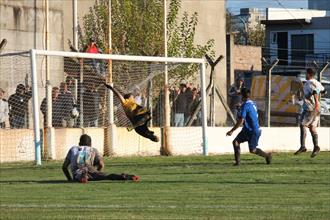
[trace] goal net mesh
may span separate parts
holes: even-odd
[[[40,129],[46,128],[48,124],[55,129],[55,134],[57,158],[62,159],[67,152],[68,144],[78,144],[78,139],[69,143],[59,139],[60,132],[66,128],[105,128],[109,126],[109,117],[111,109],[109,109],[109,92],[103,84],[109,82],[109,77],[111,73],[113,85],[122,95],[131,94],[137,104],[147,108],[150,112],[152,117],[148,125],[151,130],[164,127],[164,70],[166,65],[169,75],[170,102],[171,116],[171,126],[181,127],[171,132],[171,141],[182,146],[182,152],[187,148],[195,148],[189,152],[199,154],[203,152],[202,144],[201,115],[199,110],[194,118],[192,125],[200,128],[189,130],[185,129],[187,122],[200,101],[200,81],[199,64],[174,62],[169,63],[159,62],[106,60],[102,59],[37,55],[36,64]],[[27,94],[31,89],[31,61],[28,53],[23,55],[0,56],[1,68],[1,82],[0,87],[7,92],[4,97],[8,99],[10,95],[15,93],[16,87],[21,83],[26,89]],[[16,128],[7,120],[5,129],[0,131],[2,136],[6,135],[4,131],[13,133],[12,138],[6,138],[6,146],[17,137],[24,136],[24,142],[29,137],[29,144],[20,144],[28,147],[31,151],[26,159],[34,158],[32,105],[31,96],[27,101],[26,113],[23,127]],[[126,116],[119,99],[113,94],[113,107],[114,123],[118,129],[126,129],[120,133],[131,135],[133,126]],[[151,140],[144,140],[139,150],[138,154],[143,154],[155,146]],[[137,151],[128,152],[132,143],[126,146],[121,146],[123,142],[119,141],[120,155],[128,155]],[[106,139],[110,138],[104,131],[104,140],[95,140],[100,145],[104,145]],[[42,148],[43,157],[47,158],[47,149],[45,144]],[[46,90],[48,89],[51,104],[47,104]],[[41,131],[42,142],[46,142],[46,133]],[[31,135],[26,136],[20,134],[24,129]],[[51,115],[51,122],[47,123],[47,115]],[[47,78],[46,65],[48,61],[49,71]],[[72,129],[66,132],[74,134],[76,130]],[[160,128],[156,134],[161,137]],[[13,105],[9,110],[13,112]],[[13,160],[17,160],[13,155]]]
[[[0,121],[1,125],[0,132],[0,162],[27,161],[33,161],[35,157],[34,141],[32,118],[32,110],[31,99],[32,95],[31,90],[31,69],[29,53],[18,53],[16,54],[12,54],[0,55],[0,90],[1,95],[0,99]]]

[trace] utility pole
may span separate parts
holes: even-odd
[[[45,126],[46,124],[46,128],[44,128],[45,143],[44,144],[44,154],[45,156],[50,158],[51,159],[55,159],[55,150],[52,146],[51,139],[52,115],[52,96],[51,92],[52,88],[50,81],[50,63],[49,56],[45,56],[45,60],[46,80],[46,98],[47,104],[46,121]],[[45,50],[49,50],[49,2],[48,0],[44,0],[45,9],[45,27],[44,40]]]
[[[72,0],[73,19],[73,45],[78,51],[78,28],[77,11],[77,0]]]
[[[165,107],[164,116],[164,134],[163,153],[166,155],[171,155],[171,146],[169,134],[170,126],[170,109],[169,92],[168,77],[168,73],[167,62],[165,63],[164,72],[164,109]],[[168,56],[167,49],[167,2],[168,1],[164,0],[164,56],[166,57]]]
[[[114,140],[115,140],[114,135],[115,126],[114,121],[114,107],[113,103],[114,101],[113,94],[112,90],[108,89],[107,92],[107,96],[106,94],[107,100],[106,99],[107,104],[108,120],[108,124],[106,127],[105,143],[104,150],[104,154],[105,156],[109,156],[113,154]],[[111,8],[112,4],[111,0],[108,0],[108,53],[111,54],[112,52],[112,12]],[[112,64],[112,60],[110,58],[108,61],[108,72],[107,83],[112,86],[113,86]]]

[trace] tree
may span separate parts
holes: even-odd
[[[164,9],[162,0],[112,0],[112,53],[117,54],[143,55],[154,56],[164,56],[164,40],[163,19]],[[213,39],[207,41],[205,45],[195,45],[194,43],[196,28],[198,21],[198,15],[195,11],[190,17],[186,11],[180,21],[178,17],[181,6],[181,0],[171,0],[167,19],[168,33],[168,56],[179,57],[202,57],[207,53],[214,54],[213,49],[214,43]],[[79,32],[80,36],[79,47],[83,48],[91,37],[96,38],[97,43],[103,51],[108,52],[108,0],[96,0],[94,6],[90,8],[89,13],[83,17],[83,25]],[[196,73],[196,65],[190,65],[183,68],[176,68],[176,70],[170,72],[171,76],[177,81],[182,79],[186,79],[192,76]]]
[[[265,29],[261,24],[257,24],[257,25],[253,27],[250,26],[246,29],[248,30],[239,30],[235,35],[235,44],[241,45],[260,46],[264,46],[265,40]]]
[[[234,31],[233,28],[233,15],[227,8],[226,11],[226,33],[232,33]]]
[[[189,16],[189,14],[185,11],[180,22],[178,18],[178,14],[181,8],[181,0],[171,0],[170,2],[169,11],[167,19],[168,35],[168,55],[175,57],[191,57],[198,58],[203,57],[206,53],[210,53],[211,56],[214,56],[214,39],[208,40],[205,45],[195,45],[194,39],[195,39],[196,28],[198,23],[198,13],[196,12]],[[183,65],[182,67],[170,72],[170,77],[176,81],[185,79],[189,79],[194,80],[194,78],[198,69],[198,65]]]
[[[249,28],[248,35],[248,45],[257,46],[264,46],[265,42],[265,29],[260,23],[253,28]]]
[[[163,54],[163,30],[161,25],[163,16],[159,16],[163,8],[161,1],[152,1],[142,0],[138,1],[134,0],[112,0],[111,11],[112,9],[112,53],[119,54],[144,55],[155,56],[159,56]],[[83,45],[86,45],[90,37],[95,37],[98,44],[102,50],[107,52],[109,47],[108,42],[108,20],[108,0],[96,0],[94,6],[90,8],[89,13],[83,17],[83,29],[80,33],[80,47],[83,48]]]

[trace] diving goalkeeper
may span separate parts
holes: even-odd
[[[159,142],[159,138],[155,135],[154,136],[154,132],[149,130],[147,124],[151,117],[150,111],[148,109],[137,104],[134,99],[132,94],[128,93],[123,96],[118,90],[111,86],[105,83],[105,86],[113,91],[115,95],[119,98],[126,115],[132,124],[134,129],[138,134],[155,142]]]

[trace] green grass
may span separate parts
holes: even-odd
[[[315,220],[330,219],[330,152],[322,152],[312,160],[307,153],[300,156],[294,156],[290,154],[274,154],[273,165],[265,165],[263,159],[253,155],[242,155],[243,164],[239,167],[232,167],[232,155],[221,156],[161,157],[114,158],[106,161],[106,172],[119,173],[125,172],[140,175],[142,180],[138,183],[104,181],[100,182],[89,182],[88,184],[68,183],[64,181],[64,176],[61,171],[61,162],[44,162],[42,166],[36,167],[32,164],[1,164],[0,175],[0,219],[128,219],[280,219],[311,219]]]

